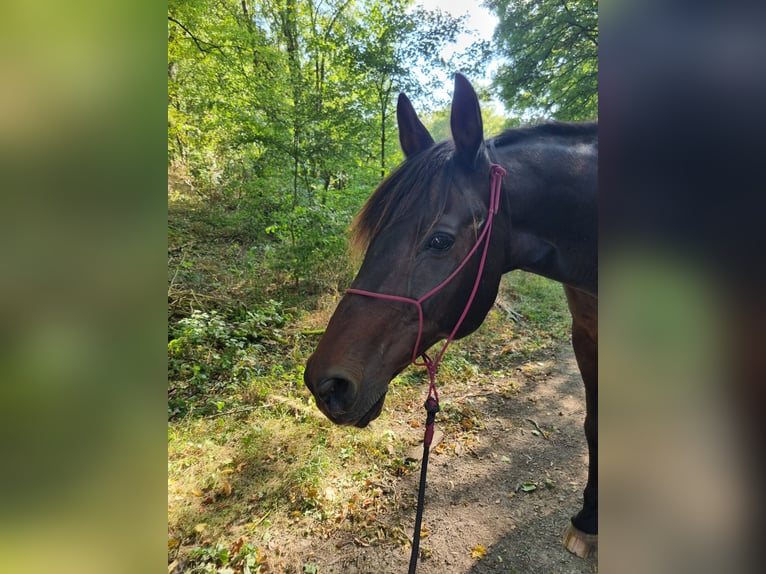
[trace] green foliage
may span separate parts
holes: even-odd
[[[525,272],[514,272],[504,276],[501,286],[501,294],[509,299],[511,309],[517,317],[514,333],[514,345],[509,357],[515,360],[533,360],[544,357],[549,350],[569,341],[571,334],[571,318],[562,286],[555,281]]]
[[[423,119],[424,123],[436,142],[451,138],[450,125],[451,104],[443,109],[436,110],[427,115]],[[490,105],[483,105],[481,109],[485,138],[489,138],[499,134],[504,130],[508,128],[517,126],[518,122],[500,115]]]
[[[395,134],[394,98],[401,89],[417,96],[429,79],[417,71],[448,65],[437,57],[442,47],[455,41],[462,21],[442,12],[412,8],[412,0],[378,0],[357,3],[344,0],[276,0],[252,1],[174,0],[168,5],[168,148],[173,190],[199,200],[194,209],[222,211],[232,223],[236,217],[258,248],[275,283],[311,292],[338,288],[338,282],[350,278],[345,254],[344,230],[382,176],[401,159]],[[327,261],[339,261],[328,274]]]
[[[309,288],[315,286],[320,290],[329,288],[334,289],[340,288],[340,284],[350,280],[352,268],[346,254],[347,246],[346,228],[360,205],[343,198],[338,198],[339,192],[331,191],[325,195],[325,205],[297,206],[289,213],[277,212],[272,215],[272,222],[265,230],[269,237],[275,239],[266,250],[267,256],[265,262],[272,270],[284,272],[286,280],[297,286],[301,282],[306,283]],[[327,265],[327,261],[333,261],[332,267]]]
[[[524,323],[537,332],[543,333],[560,341],[565,341],[569,337],[570,317],[566,299],[560,284],[554,281],[540,276],[522,272],[514,272],[503,283],[501,288],[513,300],[513,310],[521,315],[524,319]]]
[[[229,563],[229,553],[227,548],[217,545],[213,546],[206,546],[194,549],[190,554],[190,560],[195,563],[192,572],[209,572],[208,567],[223,566]]]
[[[262,570],[257,563],[258,551],[254,546],[248,543],[235,544],[236,552],[232,552],[226,547],[220,544],[206,545],[193,549],[189,554],[184,571],[193,574],[224,572],[241,572],[253,574],[258,574]]]
[[[543,0],[536,2],[521,0],[488,0],[488,5],[498,15],[499,23],[495,33],[495,40],[501,57],[507,60],[499,68],[495,81],[501,98],[510,109],[538,115],[546,115],[562,120],[595,119],[598,111],[598,0]]]
[[[232,397],[252,378],[267,372],[263,356],[277,344],[283,343],[282,329],[291,316],[284,312],[280,303],[269,301],[257,309],[243,312],[239,318],[226,318],[214,310],[208,312],[196,310],[188,317],[182,319],[172,326],[171,339],[168,344],[168,366],[169,394],[168,413],[170,418],[181,416],[196,408],[201,413],[219,412],[232,401]]]

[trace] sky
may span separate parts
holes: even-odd
[[[474,31],[476,35],[465,33],[460,35],[455,46],[446,51],[443,55],[447,56],[455,51],[461,51],[478,38],[491,41],[494,29],[497,24],[497,17],[486,8],[482,6],[475,0],[416,0],[416,5],[421,5],[430,10],[440,9],[447,12],[456,17],[468,14],[466,25],[466,31]],[[476,85],[488,86],[491,80],[491,75],[496,69],[498,63],[492,63],[488,67],[483,77],[470,76],[469,80]],[[450,75],[444,74],[445,93],[438,95],[441,97],[446,96],[451,98],[452,88],[453,83]],[[493,102],[501,111],[503,106],[498,102]]]
[[[469,16],[466,27],[476,31],[481,39],[491,40],[497,21],[497,17],[486,8],[478,4],[477,0],[417,0],[416,4],[421,5],[430,10],[440,9],[457,17],[466,14]],[[457,49],[462,49],[466,47],[471,43],[472,39],[470,35],[464,33],[458,41]]]

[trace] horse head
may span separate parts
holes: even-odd
[[[487,234],[488,250],[479,283],[480,250],[474,250],[490,214],[490,163],[484,143],[482,121],[478,99],[469,81],[457,74],[451,112],[452,140],[435,143],[404,93],[399,96],[397,111],[400,143],[406,159],[377,188],[358,215],[354,225],[355,240],[367,249],[361,267],[350,289],[340,301],[313,355],[309,358],[304,375],[306,385],[314,395],[319,409],[335,423],[364,427],[381,413],[390,381],[414,359],[438,341],[451,335],[465,309],[467,311],[454,336],[458,339],[476,330],[493,304],[505,265],[501,236],[506,232],[504,219],[497,217],[491,236]],[[476,282],[477,290],[469,310],[465,307]]]

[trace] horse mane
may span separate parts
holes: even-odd
[[[352,223],[350,231],[350,243],[353,253],[360,254],[367,248],[374,237],[383,229],[415,210],[433,215],[431,226],[443,213],[447,199],[447,181],[451,174],[450,163],[454,150],[454,143],[447,139],[407,159],[385,178],[369,198]],[[562,138],[589,141],[597,140],[598,122],[548,122],[526,127],[509,129],[491,139],[490,146],[501,147],[526,142],[530,140]],[[432,185],[435,176],[443,178],[440,185]]]
[[[351,245],[354,252],[360,253],[366,249],[374,237],[384,228],[394,223],[406,215],[414,212],[431,213],[434,222],[439,218],[445,209],[447,197],[447,185],[431,185],[436,176],[444,178],[444,184],[452,171],[448,167],[455,147],[451,139],[439,143],[407,159],[386,177],[369,198],[354,220],[351,227]]]

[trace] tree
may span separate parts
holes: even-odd
[[[494,37],[500,56],[507,60],[500,67],[494,81],[499,96],[509,109],[540,115],[545,114],[561,120],[594,119],[598,112],[598,0],[487,0],[487,4],[497,14],[499,21]]]
[[[380,178],[384,177],[391,166],[391,156],[399,158],[398,142],[386,137],[395,128],[394,117],[395,98],[398,92],[405,92],[412,98],[424,93],[423,77],[427,75],[417,72],[436,68],[447,69],[448,63],[440,60],[440,53],[445,46],[455,42],[466,17],[456,18],[441,10],[426,10],[419,6],[412,8],[412,0],[372,0],[363,4],[356,25],[351,30],[351,37],[347,47],[349,66],[359,70],[361,83],[369,87],[369,98],[374,104],[374,111],[378,119],[379,141],[378,151]]]
[[[202,198],[201,209],[214,209],[221,218],[236,218],[251,248],[262,255],[265,266],[280,275],[279,281],[297,287],[313,282],[328,269],[327,260],[342,260],[345,227],[376,183],[399,158],[393,110],[397,91],[417,94],[432,68],[446,66],[438,59],[441,48],[455,40],[461,21],[439,11],[412,11],[413,0],[170,0],[168,6],[168,154],[171,165]]]

